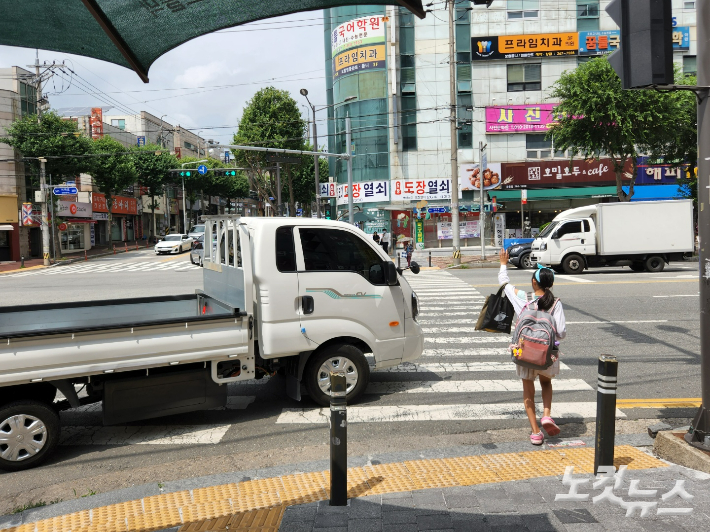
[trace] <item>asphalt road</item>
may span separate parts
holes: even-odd
[[[16,473],[0,473],[0,515],[19,505],[38,500],[71,499],[90,492],[103,492],[134,485],[328,458],[328,426],[308,397],[299,404],[286,397],[284,382],[279,376],[250,383],[229,385],[229,408],[149,420],[118,427],[102,427],[99,407],[93,406],[62,413],[62,443],[49,463],[37,469]],[[351,456],[397,451],[528,440],[529,428],[523,414],[520,386],[505,350],[506,338],[472,331],[484,296],[497,289],[497,269],[472,269],[447,272],[424,272],[412,280],[420,294],[423,324],[427,337],[425,356],[416,364],[373,373],[367,395],[349,411],[348,451]],[[561,347],[565,366],[556,382],[552,416],[558,415],[565,439],[593,435],[598,355],[615,353],[619,358],[619,402],[636,398],[639,402],[621,410],[617,432],[643,432],[654,419],[665,419],[675,426],[685,425],[696,409],[676,400],[700,397],[697,263],[679,263],[658,274],[635,273],[626,268],[599,269],[574,277],[559,275],[553,291],[564,303],[568,335]],[[65,266],[0,276],[1,306],[34,303],[188,293],[202,287],[201,269],[190,265],[188,255],[155,257],[149,250]],[[529,290],[531,271],[511,270],[512,283]]]

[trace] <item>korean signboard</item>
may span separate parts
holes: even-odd
[[[337,196],[337,183],[332,182],[328,183],[319,183],[319,191],[320,189],[319,195],[323,198],[329,197],[328,198]]]
[[[674,167],[661,161],[655,161],[646,157],[639,157],[637,160],[637,171],[636,184],[673,184],[686,183],[688,178],[688,166]]]
[[[435,179],[402,179],[392,181],[392,200],[406,201],[409,200],[430,200],[451,199],[451,180],[448,178],[439,178]]]
[[[479,226],[478,220],[471,221],[459,222],[459,233],[460,238],[476,238],[480,237]],[[437,236],[438,240],[448,240],[452,239],[452,226],[451,222],[437,222]]]
[[[385,42],[385,26],[383,17],[375,16],[371,16],[351,20],[338,26],[331,34],[331,39],[332,57],[349,48],[364,46],[377,43],[378,44]]]
[[[484,190],[495,189],[500,187],[501,183],[501,163],[488,163],[481,173],[479,162],[470,164],[463,164],[459,165],[459,186],[461,191],[480,191],[481,185],[481,180],[483,180],[483,186]]]
[[[91,135],[94,140],[95,139],[102,138],[104,134],[103,129],[102,108],[91,108],[91,115],[90,119]]]
[[[62,201],[61,200],[57,202],[56,215],[60,217],[88,218],[92,218],[92,204],[86,203]]]
[[[579,44],[577,32],[524,35],[472,37],[472,61],[520,58],[537,58],[561,56],[577,56]]]
[[[560,160],[540,161],[521,163],[505,163],[501,164],[502,189],[521,189],[550,188],[572,186],[608,186],[616,183],[616,176],[611,159],[602,159],[600,160],[572,160]],[[622,175],[622,179],[630,180],[632,167],[630,159],[626,164]]]
[[[372,45],[349,49],[333,57],[333,78],[337,79],[345,75],[366,71],[385,69],[385,43]]]
[[[497,107],[486,107],[486,133],[525,133],[546,132],[555,122],[553,114],[553,110],[557,104],[531,104],[529,105],[513,105]]]
[[[415,245],[416,249],[421,250],[425,249],[424,234],[424,222],[421,220],[415,220]]]
[[[382,202],[387,202],[390,198],[390,181],[369,181],[367,182],[359,182],[353,184],[353,203]],[[348,204],[348,184],[339,184],[337,187],[337,205]]]
[[[620,30],[609,30],[605,31],[583,31],[579,32],[579,56],[586,56],[601,55],[612,52],[618,49],[620,42]]]
[[[137,215],[137,199],[128,197],[114,196],[113,199],[112,210],[111,208],[112,214],[118,214]],[[105,195],[98,193],[92,193],[92,207],[94,212],[108,212]]]
[[[673,27],[672,31],[672,35],[673,51],[686,51],[690,49],[690,27]]]

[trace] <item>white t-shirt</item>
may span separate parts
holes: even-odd
[[[386,231],[381,234],[381,242],[389,243],[390,239],[390,237],[389,232]]]

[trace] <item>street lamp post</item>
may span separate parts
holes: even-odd
[[[318,156],[314,156],[315,189],[316,210],[317,218],[321,218],[320,205],[319,169],[319,160]],[[314,151],[318,151],[316,118],[315,114],[316,110],[315,107],[308,98],[308,90],[304,88],[300,90],[300,94],[304,96],[312,110],[313,118],[313,131]]]
[[[185,189],[184,180],[184,176],[185,175],[181,176],[182,180],[182,193],[183,203],[184,225],[184,231],[187,232],[187,217],[186,204]],[[202,160],[184,163],[181,164],[181,168],[184,169],[185,166],[189,164],[195,164],[205,162],[207,162],[207,159]]]

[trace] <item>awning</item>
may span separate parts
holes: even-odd
[[[606,187],[592,187],[570,188],[542,189],[527,189],[527,200],[532,201],[559,200],[568,199],[591,198],[617,197],[616,185]],[[491,197],[496,197],[497,201],[521,201],[521,190],[508,190],[504,191],[492,190],[487,192]]]
[[[23,0],[13,2],[0,19],[0,45],[36,48],[91,57],[133,69],[144,82],[148,82],[148,71],[152,63],[168,51],[196,37],[258,20],[299,12],[314,11],[343,6],[403,5],[420,18],[426,17],[421,0],[281,0],[222,0],[170,2],[164,1],[68,0]]]
[[[678,185],[674,185],[656,185],[634,186],[634,194],[631,199],[632,202],[637,201],[664,200],[671,200],[684,198]],[[628,187],[623,187],[624,191],[628,193]]]
[[[14,227],[11,225],[0,225],[0,231],[10,231],[14,230]]]
[[[89,219],[69,219],[65,220],[65,223],[71,224],[82,223],[90,223],[94,224],[99,222],[97,220]]]

